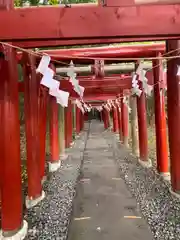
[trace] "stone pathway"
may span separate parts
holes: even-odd
[[[135,199],[128,190],[124,181],[121,177],[115,160],[113,146],[110,147],[108,142],[112,134],[104,131],[103,124],[96,121],[92,121],[90,127],[84,153],[83,162],[77,190],[76,198],[74,202],[74,209],[69,231],[68,240],[101,240],[99,239],[108,240],[136,240],[134,239],[143,240],[152,240],[153,238],[148,226],[139,211]]]

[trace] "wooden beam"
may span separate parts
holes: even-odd
[[[84,39],[66,40],[51,40],[47,41],[39,40],[32,41],[34,40],[19,41],[14,44],[22,48],[32,48],[45,47],[68,46],[80,45],[106,44],[116,43],[129,42],[133,42],[152,41],[160,41],[164,40],[164,37],[151,37],[151,39],[148,38],[150,37],[134,38],[115,38],[117,37],[112,38],[88,39]],[[170,37],[168,36],[167,35],[166,39],[177,39],[180,37],[176,36]]]
[[[157,52],[164,53],[165,53],[165,43],[156,43],[154,44],[146,44],[128,45],[124,45],[113,47],[108,46],[104,47],[88,48],[68,49],[64,49],[48,50],[42,51],[42,53],[46,53],[50,55],[51,55],[52,59],[57,60],[67,60],[71,59],[75,60],[76,59],[81,60],[78,58],[86,58],[84,57],[91,58],[128,58],[133,59],[131,58],[146,57],[152,57],[156,56]]]
[[[110,7],[114,6],[119,7],[135,6],[142,5],[156,5],[173,4],[179,4],[180,2],[180,0],[105,0],[104,5]]]
[[[10,11],[1,11],[0,18],[0,37],[1,41],[44,40],[64,40],[89,39],[89,44],[91,43],[91,39],[114,38],[115,35],[117,38],[146,37],[161,37],[180,36],[180,24],[179,5],[148,6],[131,7],[121,8],[114,7],[108,8],[103,8],[93,4],[81,5],[72,6],[68,8],[57,6],[59,7],[39,7],[21,8]],[[77,28],[73,26],[76,23]]]

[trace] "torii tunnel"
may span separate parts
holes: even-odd
[[[172,193],[176,195],[180,194],[180,166],[179,162],[180,152],[180,132],[179,128],[180,116],[180,88],[178,71],[180,47],[180,24],[179,5],[171,2],[152,5],[140,4],[137,8],[135,1],[125,1],[113,0],[112,7],[107,7],[111,2],[107,0],[103,8],[102,3],[67,7],[30,7],[13,9],[12,1],[0,1],[0,8],[0,108],[0,158],[1,216],[2,239],[10,239],[7,237],[16,237],[13,239],[25,239],[27,233],[28,225],[24,219],[21,173],[20,140],[19,105],[19,94],[24,94],[24,105],[27,158],[26,164],[27,168],[27,196],[25,196],[25,205],[27,209],[34,207],[46,197],[43,188],[43,182],[46,176],[46,125],[49,124],[50,138],[50,158],[48,162],[48,172],[56,172],[61,165],[61,161],[67,158],[67,150],[73,143],[73,130],[77,137],[81,134],[87,117],[86,107],[83,112],[75,103],[75,99],[82,100],[69,81],[69,77],[65,76],[61,79],[58,69],[69,66],[71,59],[76,67],[90,66],[90,71],[85,76],[79,71],[77,77],[79,84],[85,88],[82,107],[84,103],[93,107],[98,106],[102,107],[100,114],[106,130],[110,127],[110,115],[112,115],[113,127],[113,132],[118,135],[120,143],[127,147],[130,137],[132,142],[132,154],[138,157],[140,164],[148,168],[152,166],[148,154],[148,141],[146,111],[146,93],[140,80],[138,82],[142,92],[140,96],[132,94],[132,73],[137,71],[141,59],[148,60],[152,65],[147,72],[148,85],[154,86],[154,96],[156,144],[157,172],[165,178],[170,177],[171,181]],[[52,57],[50,66],[55,72],[56,81],[60,81],[60,89],[70,93],[68,107],[63,107],[58,104],[55,97],[49,95],[48,89],[40,84],[43,75],[35,71],[43,53]],[[32,52],[26,49],[36,47],[50,47],[74,45],[142,41],[146,40],[166,40],[162,43],[130,45],[61,49],[50,49]],[[132,62],[135,67],[127,71],[119,71],[120,65]],[[166,131],[166,124],[165,99],[164,92],[167,87],[167,93],[168,139]],[[129,115],[127,104],[123,101],[124,97],[129,99],[131,110]],[[105,69],[115,63],[117,68],[115,72]],[[23,81],[19,81],[18,66],[21,68]],[[167,73],[164,69],[163,60],[166,56]],[[168,140],[170,153],[170,171],[168,156]],[[74,21],[78,27],[74,29]],[[128,133],[131,126],[131,135]]]

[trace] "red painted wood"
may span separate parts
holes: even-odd
[[[155,117],[156,137],[156,148],[157,164],[157,168],[159,173],[165,173],[169,172],[168,165],[168,153],[167,138],[166,115],[165,111],[164,94],[164,90],[160,88],[160,83],[158,82],[162,81],[162,63],[158,60],[154,60],[153,62],[154,82],[155,86],[154,87],[154,95],[155,105],[154,103],[155,109]]]
[[[3,0],[0,0],[0,11],[3,10],[7,10],[8,11],[13,9],[14,7],[14,1],[12,0],[5,0],[7,1]]]
[[[140,97],[137,97],[137,108],[138,122],[139,144],[139,148],[140,160],[144,161],[148,161],[148,141],[147,124],[146,106],[146,97],[143,89],[142,89],[142,82],[139,81],[139,85],[142,90],[142,93]]]
[[[42,41],[40,40],[36,41],[30,40],[29,42],[26,38],[26,41],[20,41],[16,42],[16,46],[18,46],[24,48],[46,47],[65,46],[81,45],[98,44],[120,43],[129,42],[133,42],[152,41],[163,41],[164,39],[164,37],[151,37],[151,39],[148,38],[150,37],[134,38],[116,38],[110,37],[112,38],[101,38],[91,39],[87,39],[61,40],[51,40],[45,41],[47,40]],[[166,39],[178,39],[178,36],[170,36],[172,37],[167,36]]]
[[[122,6],[120,7],[129,6],[134,6],[135,4],[135,0],[104,0],[105,7],[106,6],[110,7],[111,5],[111,7],[114,6]]]
[[[46,150],[46,136],[47,118],[47,112],[48,102],[49,94],[47,89],[41,86],[40,88],[39,107],[39,123],[40,141],[40,167],[41,177],[43,178],[45,175],[45,168]]]
[[[179,127],[180,117],[180,106],[179,102],[180,96],[180,88],[179,81],[180,83],[180,78],[177,74],[177,65],[179,65],[179,59],[171,59],[173,60],[167,62],[167,95],[168,117],[168,122],[169,140],[170,158],[171,164],[170,162],[171,168],[170,167],[171,175],[171,181],[172,187],[175,192],[180,193],[180,163],[179,159],[180,153],[180,131]],[[180,48],[180,42],[178,41],[172,40],[174,41],[168,41],[167,44],[167,52]],[[180,51],[176,51],[174,54],[177,55],[179,55]],[[170,54],[171,57],[173,54]]]
[[[34,40],[28,41],[20,41],[16,42],[16,45],[23,48],[29,48],[42,47],[46,47],[65,46],[82,45],[89,45],[89,41],[93,44],[117,43],[127,41],[126,39],[118,38],[112,38],[108,39],[93,39],[91,40],[87,39],[63,40],[58,40],[40,41],[42,40],[36,41],[32,41]],[[135,41],[135,39],[131,39],[132,42]],[[141,41],[141,39],[138,39],[138,41]],[[163,38],[159,38],[162,40],[163,40]],[[136,40],[137,41],[137,38]],[[144,39],[143,40],[144,42]]]
[[[118,80],[116,76],[116,79],[108,77],[105,78],[100,80],[93,80],[93,77],[92,77],[87,80],[87,79],[80,78],[79,82],[79,84],[89,90],[92,90],[93,92],[92,88],[102,88],[115,87],[119,87],[123,89],[127,89],[127,88],[131,89],[132,85],[132,79],[129,77],[127,77],[123,79],[119,77],[119,79]],[[69,95],[77,98],[80,96],[74,91],[74,89],[71,83],[67,80],[61,80],[60,89],[64,91],[67,91],[71,94]],[[19,85],[19,91],[22,92],[23,92],[23,82],[20,82]]]
[[[59,161],[59,156],[60,152],[59,147],[59,137],[58,132],[59,134],[58,116],[58,105],[56,101],[56,98],[52,96],[50,96],[50,130],[50,144],[51,160],[49,161],[54,162]]]
[[[8,40],[54,40],[62,39],[67,40],[73,40],[78,38],[89,39],[97,38],[126,37],[148,37],[150,38],[155,36],[168,37],[166,36],[180,35],[179,29],[180,23],[180,16],[178,13],[179,6],[170,5],[158,6],[139,6],[137,12],[137,7],[119,8],[114,7],[106,8],[99,7],[95,4],[81,5],[80,5],[69,8],[59,7],[49,7],[47,6],[39,8],[35,7],[17,9],[13,11],[2,11],[0,18],[0,37],[1,41]],[[79,27],[74,29],[74,22]]]
[[[70,115],[70,119],[68,119],[69,125],[69,142],[72,143],[73,139],[73,106],[71,100],[69,100]]]
[[[80,127],[80,111],[81,111],[76,105],[76,133],[79,134],[81,130]]]
[[[122,99],[123,93],[121,93],[121,113],[122,129],[122,135],[123,143],[127,145],[128,143],[128,139],[129,127],[129,123],[128,120],[129,122],[128,114],[129,116],[128,110],[128,106],[127,108],[126,104],[123,103],[123,97]]]
[[[88,121],[88,112],[85,112],[83,117],[84,119],[84,121]]]
[[[179,0],[155,0],[157,1],[151,0],[105,0],[104,2],[105,6],[112,7],[112,6],[121,7],[137,6],[142,5],[157,5],[174,4],[179,4],[180,2]]]
[[[112,109],[113,125],[113,131],[116,132],[118,131],[118,120],[117,109],[118,108],[114,107]]]
[[[0,165],[1,203],[1,227],[3,231],[15,231],[21,228],[22,224],[22,197],[21,174],[20,147],[20,134],[19,111],[18,80],[18,75],[16,62],[15,57],[16,54],[14,50],[8,47],[2,48],[4,47],[0,46],[0,51],[4,52],[4,58],[1,54],[0,61],[0,74],[1,78],[0,85],[0,148],[0,159],[1,157]]]
[[[103,111],[103,115],[104,127],[105,129],[109,128],[110,125],[109,120],[109,113],[104,107]]]
[[[117,87],[121,89],[131,89],[132,87],[132,77],[128,74],[127,74],[124,76],[121,75],[123,74],[112,74],[100,79],[99,77],[95,78],[92,76],[79,76],[77,79],[79,80],[79,84],[84,87],[85,87],[85,96],[87,91],[91,91],[94,92],[94,88],[102,89],[103,92],[103,89],[115,87],[115,92],[120,91],[116,89],[118,88]],[[77,97],[79,97],[77,93],[74,90],[72,84],[68,81],[68,77],[67,80],[60,80],[61,82],[60,89],[69,92],[71,97],[79,98]],[[148,84],[153,85],[154,81],[153,79],[153,75],[152,71],[148,71],[146,75],[148,79]],[[21,92],[25,91],[23,89],[23,82],[19,82],[19,91]],[[166,78],[165,76],[164,82],[161,83],[161,87],[167,86],[166,85]]]
[[[38,103],[39,99],[38,95],[39,91],[39,84],[35,70],[35,57],[25,52],[24,53],[24,62],[23,66],[24,82],[24,94],[25,116],[25,125],[26,135],[27,157],[27,163],[28,185],[28,197],[34,199],[40,196],[42,192],[41,178],[40,165],[40,145],[39,116],[39,112]]]
[[[119,106],[117,109],[118,119],[119,133],[119,139],[122,143],[123,140],[123,136],[122,125],[121,113],[121,110]]]
[[[65,59],[66,60],[70,58],[77,59],[80,57],[102,58],[127,58],[148,57],[154,57],[157,53],[158,52],[163,53],[161,54],[165,53],[165,44],[163,43],[156,43],[152,44],[144,44],[128,45],[112,46],[89,48],[81,48],[67,49],[63,49],[49,50],[41,51],[42,53],[46,53],[52,56],[52,58],[57,60],[61,60]],[[94,70],[98,70],[96,77],[104,76],[104,73],[100,74],[101,69],[101,65],[98,63]]]
[[[103,94],[105,93],[100,94],[94,93],[96,94],[91,94],[87,95],[84,97],[83,98],[84,101],[96,100],[103,101],[107,101],[109,99],[114,99],[117,94],[112,93],[108,94],[107,93]]]
[[[69,99],[68,107],[65,108],[65,147],[68,148],[70,147],[70,143],[72,142],[72,106],[70,102],[70,101]]]
[[[80,128],[81,132],[83,129],[83,125],[84,113],[83,115],[82,111],[80,111]]]

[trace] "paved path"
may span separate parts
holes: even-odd
[[[135,199],[128,190],[124,182],[120,177],[116,163],[113,156],[113,149],[108,146],[111,134],[105,131],[101,122],[92,121],[84,154],[84,160],[80,180],[77,189],[77,195],[75,200],[73,216],[69,231],[69,240],[136,240],[134,239],[143,240],[152,240],[153,238],[149,229],[148,226],[138,210]]]

